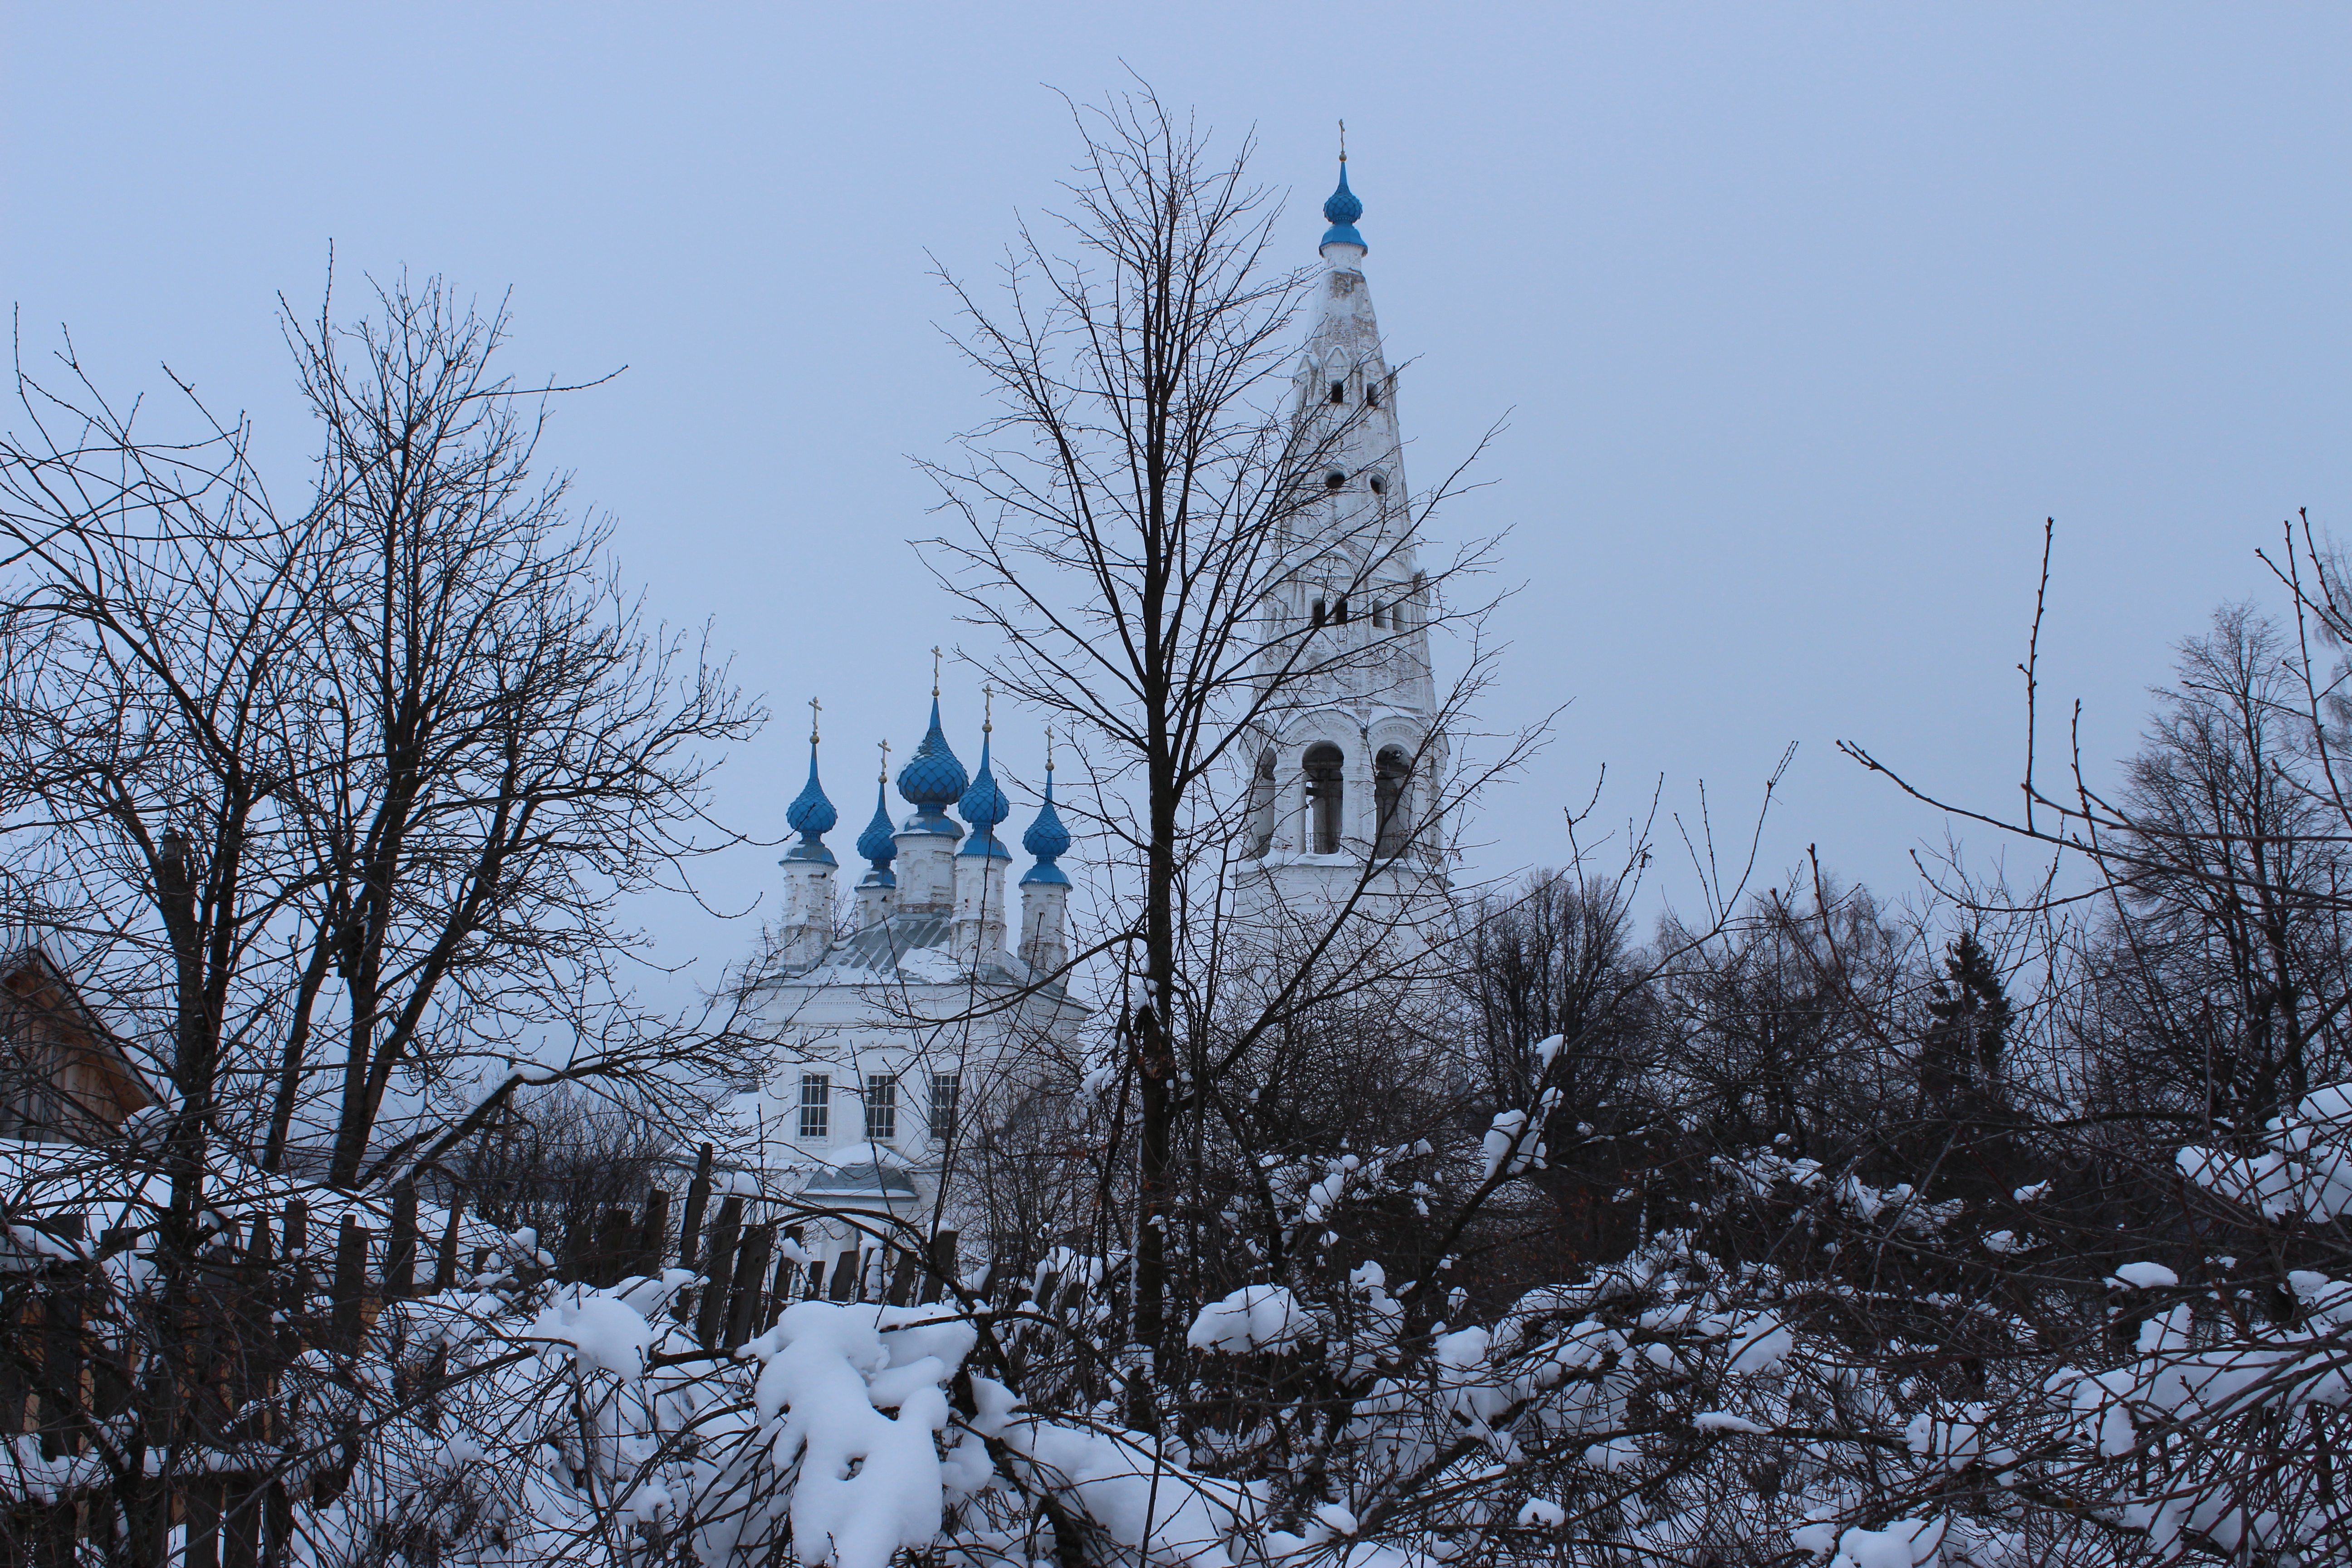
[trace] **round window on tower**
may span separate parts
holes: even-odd
[[[1369,478],[1369,487],[1372,493],[1379,495],[1385,494],[1385,480],[1382,476],[1376,474]]]
[[[1326,479],[1327,489],[1335,491],[1342,489],[1346,482],[1346,477],[1343,472],[1334,471],[1327,473]]]

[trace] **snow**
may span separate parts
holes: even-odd
[[[908,979],[921,984],[943,984],[957,981],[964,972],[951,952],[940,948],[914,949],[899,957],[898,971]]]
[[[1482,1180],[1490,1181],[1507,1165],[1513,1174],[1526,1168],[1529,1163],[1528,1155],[1519,1152],[1528,1137],[1527,1110],[1509,1109],[1496,1113],[1483,1142],[1484,1169]]]
[[[1693,1417],[1693,1427],[1702,1431],[1722,1431],[1755,1435],[1768,1434],[1771,1428],[1732,1413],[1722,1411],[1700,1412]]]
[[[1004,1426],[1001,1439],[1035,1479],[1050,1485],[1118,1545],[1134,1552],[1154,1568],[1234,1568],[1236,1560],[1227,1542],[1248,1524],[1255,1508],[1247,1490],[1238,1484],[1196,1474],[1161,1452],[1144,1436],[1117,1428],[1092,1429],[1033,1418],[1018,1418]]]
[[[2167,1289],[2179,1287],[2179,1278],[2173,1270],[2153,1262],[2138,1261],[2123,1265],[2116,1269],[2113,1280],[2125,1286],[2141,1289]]]
[[[1794,1348],[1794,1335],[1781,1321],[1768,1314],[1753,1319],[1738,1331],[1727,1370],[1734,1374],[1763,1373],[1776,1368]]]
[[[1946,1531],[1941,1521],[1896,1521],[1880,1531],[1851,1527],[1839,1538],[1837,1553],[1829,1568],[1921,1568],[1937,1557]]]
[[[941,1529],[946,1479],[934,1435],[947,1426],[950,1411],[940,1384],[954,1375],[975,1334],[967,1323],[923,1324],[929,1310],[803,1301],[787,1309],[773,1328],[744,1347],[763,1363],[753,1396],[760,1421],[777,1424],[770,1454],[780,1473],[798,1468],[790,1508],[794,1543],[802,1562],[836,1568],[886,1568],[896,1552],[927,1549]],[[907,1329],[886,1344],[884,1329],[903,1326]]]
[[[549,1341],[551,1346],[569,1345],[574,1362],[584,1371],[603,1371],[628,1380],[640,1376],[656,1332],[645,1316],[621,1299],[602,1293],[583,1294],[576,1289],[560,1295],[539,1312],[526,1337]]]
[[[1286,1288],[1267,1284],[1244,1287],[1202,1309],[1186,1334],[1189,1347],[1242,1353],[1258,1350],[1286,1348],[1317,1330],[1315,1320]]]

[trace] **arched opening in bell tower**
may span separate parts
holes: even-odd
[[[1263,752],[1257,761],[1251,786],[1250,858],[1262,858],[1270,849],[1276,825],[1276,758],[1271,749]]]
[[[1341,847],[1344,791],[1344,755],[1337,745],[1320,742],[1307,749],[1302,760],[1307,781],[1306,794],[1310,805],[1312,853],[1337,854]]]
[[[1412,833],[1410,790],[1412,763],[1403,747],[1392,745],[1381,748],[1375,760],[1376,856],[1391,858],[1405,853]]]

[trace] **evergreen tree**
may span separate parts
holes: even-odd
[[[2001,1184],[2012,1163],[2010,1141],[2002,1132],[2009,1110],[2002,1085],[2003,1056],[2014,1018],[1993,955],[1972,931],[1963,931],[1947,951],[1944,976],[1935,981],[1927,1008],[1931,1021],[1922,1035],[1919,1062],[1921,1153],[1937,1163],[1947,1192]]]

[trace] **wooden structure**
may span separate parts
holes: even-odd
[[[37,1142],[96,1142],[112,1135],[131,1113],[158,1101],[120,1044],[87,1006],[68,974],[37,945],[0,959],[0,1137]]]
[[[173,1456],[153,1495],[171,1525],[185,1527],[184,1568],[291,1568],[300,1505],[331,1501],[348,1487],[358,1453],[352,1442],[297,1434],[284,1425],[299,1362],[310,1378],[357,1386],[369,1340],[389,1300],[464,1288],[530,1286],[546,1278],[535,1249],[467,1247],[462,1201],[424,1227],[414,1186],[401,1186],[388,1207],[351,1201],[336,1223],[300,1195],[236,1203],[176,1302],[122,1294],[103,1259],[152,1245],[151,1231],[107,1230],[91,1248],[79,1214],[38,1225],[58,1248],[0,1276],[0,1563],[64,1568],[124,1499],[80,1459],[98,1458],[101,1423],[124,1416],[162,1424],[146,1440]],[[773,1200],[715,1192],[714,1150],[705,1143],[674,1231],[669,1194],[650,1190],[641,1212],[616,1208],[592,1217],[567,1247],[579,1283],[599,1288],[675,1266],[698,1277],[677,1294],[671,1310],[717,1366],[796,1300],[936,1302],[956,1273],[958,1237],[948,1231],[930,1237],[924,1256],[882,1241],[844,1256],[828,1280],[823,1263],[802,1267],[801,1226],[785,1223]],[[170,1343],[171,1388],[139,1391],[134,1375],[142,1348]],[[429,1373],[397,1395],[427,1408],[438,1392]],[[40,1479],[79,1470],[79,1480]]]

